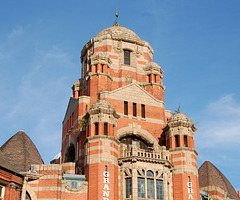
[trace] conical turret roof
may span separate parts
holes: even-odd
[[[228,180],[222,173],[219,169],[214,166],[210,161],[205,161],[199,169],[199,182],[200,188],[203,187],[210,186],[208,185],[213,185],[219,187],[225,191],[226,192],[227,192],[228,197],[232,199],[239,199],[237,194],[235,190],[231,184]]]
[[[28,171],[32,163],[33,164],[43,164],[43,161],[36,147],[32,141],[26,134],[25,132],[21,131],[20,131],[13,136],[4,144],[2,146],[0,149],[2,153],[7,160],[9,164],[11,164],[15,168],[17,172],[24,172]]]

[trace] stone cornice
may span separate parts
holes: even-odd
[[[172,153],[177,152],[175,151],[179,152],[180,150],[180,152],[189,151],[194,152],[198,157],[198,153],[194,148],[182,147],[176,147],[178,148],[170,149],[169,148],[169,152]]]

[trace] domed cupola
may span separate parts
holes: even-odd
[[[176,113],[172,115],[172,116],[169,120],[166,127],[165,126],[164,131],[166,135],[167,147],[170,148],[186,147],[190,148],[194,148],[194,133],[197,129],[194,125],[194,124],[188,117],[188,116],[182,113]]]
[[[120,116],[117,114],[114,108],[111,103],[105,100],[97,100],[91,107],[86,117],[89,121],[90,128],[91,130],[95,129],[95,131],[90,131],[90,136],[97,135],[113,135],[113,128],[117,126],[117,121]]]

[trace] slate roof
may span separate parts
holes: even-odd
[[[29,170],[32,163],[33,164],[43,164],[43,161],[36,147],[32,141],[26,134],[25,132],[21,131],[17,133],[9,139],[6,143],[2,145],[0,149],[4,157],[7,162],[6,165],[9,165],[14,166],[16,172],[25,172]]]
[[[203,187],[211,185],[214,185],[219,187],[225,191],[226,192],[227,192],[229,198],[238,200],[239,199],[237,194],[235,190],[231,184],[228,180],[222,173],[222,172],[215,167],[210,161],[205,161],[199,169],[199,182],[200,188]]]

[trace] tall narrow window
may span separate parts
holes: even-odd
[[[163,184],[163,181],[161,180],[156,180],[156,184],[157,196],[157,200],[164,200]]]
[[[135,116],[137,116],[137,112],[136,107],[137,109],[136,103],[133,103],[133,116],[137,117]]]
[[[147,198],[150,199],[155,199],[154,186],[154,179],[149,179],[148,177],[147,182]]]
[[[128,50],[124,50],[124,64],[129,65],[130,65],[130,57],[131,51]]]
[[[150,199],[155,199],[154,181],[153,176],[154,178],[154,173],[152,171],[148,170],[147,173],[147,178],[148,176],[147,181],[147,198]],[[148,178],[151,177],[153,178]]]
[[[155,74],[154,76],[155,80],[155,84],[157,81],[156,82],[157,78],[156,80],[157,75]]]
[[[145,105],[143,103],[141,106],[141,117],[144,118],[145,118]]]
[[[148,78],[149,83],[151,83],[151,75],[149,73]]]
[[[99,133],[99,123],[95,123],[95,135],[98,135]]]
[[[179,147],[179,136],[177,135],[176,134],[175,139],[176,147]]]
[[[126,101],[124,101],[124,115],[128,115],[128,102]]]
[[[188,147],[187,138],[186,134],[185,136],[184,134],[184,147]]]
[[[126,198],[132,198],[132,178],[125,178],[125,188]]]
[[[108,123],[104,123],[104,135],[108,135]]]
[[[143,178],[138,177],[138,198],[145,198],[145,179]]]

